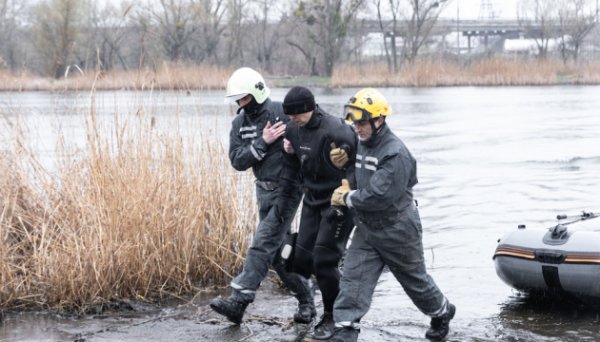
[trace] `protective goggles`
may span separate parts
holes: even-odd
[[[344,108],[344,114],[346,121],[353,122],[358,122],[368,120],[372,118],[372,114],[369,112],[361,108],[356,107],[351,105],[345,105]]]

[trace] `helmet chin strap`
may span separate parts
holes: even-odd
[[[375,122],[379,119],[377,118],[371,118],[373,119],[369,119],[369,121],[371,128],[371,136],[365,141],[368,142],[369,142],[373,140],[379,133],[385,124],[385,118],[381,125],[377,128],[375,125]]]

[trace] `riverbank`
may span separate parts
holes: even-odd
[[[336,67],[331,77],[294,75],[264,75],[271,87],[291,87],[298,84],[317,87],[409,87],[472,86],[508,86],[593,85],[600,84],[600,61],[564,64],[561,60],[551,59],[543,60],[531,59],[525,60],[510,58],[495,57],[461,62],[427,59],[418,60],[412,64],[403,64],[397,73],[390,72],[385,63],[371,63],[355,65],[341,65]],[[94,72],[71,69],[64,78],[59,79],[39,77],[25,73],[16,75],[0,71],[0,91],[84,91],[92,89],[101,90],[196,90],[223,89],[234,68],[225,68],[205,65],[195,66],[179,66],[165,63],[155,68],[127,71]]]
[[[194,293],[207,286],[224,284],[240,269],[257,217],[251,173],[233,173],[223,146],[207,124],[188,127],[195,133],[186,135],[185,128],[167,122],[165,118],[147,114],[144,110],[159,110],[140,106],[130,115],[97,115],[93,95],[91,107],[67,110],[68,124],[81,132],[81,146],[72,145],[77,136],[56,128],[56,143],[47,137],[43,152],[32,147],[42,134],[51,134],[53,121],[61,118],[58,108],[46,108],[43,113],[51,122],[36,130],[22,124],[31,113],[22,113],[23,117],[7,113],[1,116],[0,187],[0,309],[50,309],[62,312],[85,313],[102,310],[131,299],[152,302],[166,298],[177,298]],[[53,158],[51,167],[41,157]]]
[[[256,300],[248,306],[242,325],[234,325],[210,309],[208,302],[216,295],[226,295],[225,291],[209,290],[199,293],[192,298],[158,305],[131,302],[131,309],[126,311],[109,311],[75,318],[50,312],[11,312],[7,314],[4,323],[0,323],[0,341],[67,341],[96,342],[181,341],[260,342],[265,341],[300,342],[311,332],[318,319],[307,325],[294,323],[292,318],[297,304],[296,300],[269,280],[265,280],[258,291]],[[597,323],[597,309],[560,297],[550,299],[515,294],[509,297],[499,307],[499,313],[485,314],[461,304],[450,326],[448,341],[539,341],[545,342],[593,340],[599,331]],[[362,320],[359,341],[427,341],[423,335],[429,325],[429,318],[416,310],[390,273],[386,271],[382,276],[383,286],[377,287],[372,308]],[[321,296],[317,290],[317,311],[322,313]],[[442,270],[432,270],[433,275],[437,280]],[[385,283],[394,284],[386,288]]]

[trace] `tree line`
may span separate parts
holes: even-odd
[[[387,62],[390,71],[399,71],[399,64],[413,62],[432,41],[431,32],[441,12],[453,0],[159,0],[96,1],[92,0],[0,0],[0,68],[16,72],[27,72],[59,78],[72,73],[93,71],[128,70],[157,66],[164,61],[187,65],[205,64],[228,67],[249,65],[270,73],[289,74],[331,75],[337,63],[360,63],[369,58],[378,58]],[[519,18],[525,26],[530,25],[539,31],[540,23],[561,19],[567,28],[577,28],[578,32],[563,32],[563,53],[565,60],[572,56],[573,44],[579,44],[596,23],[598,14],[590,11],[589,0],[525,0]],[[363,47],[368,39],[367,28],[369,21],[379,23],[384,51],[380,56],[365,56]],[[540,54],[544,55],[549,33],[542,30],[539,34]],[[397,39],[389,32],[397,32],[402,24],[404,35]]]

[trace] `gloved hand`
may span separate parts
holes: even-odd
[[[342,148],[336,146],[335,142],[332,142],[330,146],[331,147],[330,154],[330,159],[333,164],[339,169],[343,169],[346,165],[349,159],[347,152]]]
[[[348,208],[344,207],[335,206],[331,206],[326,215],[326,221],[330,224],[338,224],[344,222],[346,213],[348,210]]]
[[[350,190],[350,188],[348,180],[344,178],[343,180],[342,178],[341,186],[335,189],[332,195],[331,200],[331,205],[334,206],[346,206],[345,200],[345,196],[347,195]]]

